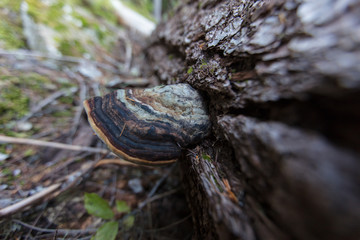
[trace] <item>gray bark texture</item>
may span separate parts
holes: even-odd
[[[360,2],[355,0],[324,0],[310,1],[300,0],[246,1],[204,0],[183,2],[169,20],[160,24],[152,37],[147,53],[150,73],[158,76],[164,84],[187,82],[202,93],[207,103],[212,124],[212,134],[199,145],[185,151],[180,163],[187,199],[193,214],[194,239],[264,239],[268,240],[295,239],[360,239],[360,31]]]

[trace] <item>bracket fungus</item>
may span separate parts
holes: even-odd
[[[100,139],[116,154],[124,159],[135,163],[151,165],[172,163],[180,157],[182,148],[197,143],[207,135],[210,129],[210,121],[202,98],[200,94],[188,84],[175,84],[173,85],[161,86],[145,89],[121,89],[110,93],[102,97],[94,97],[84,101],[84,106],[88,116],[88,120],[91,126]]]

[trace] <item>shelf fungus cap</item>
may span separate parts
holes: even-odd
[[[197,143],[207,135],[210,129],[210,121],[202,98],[200,94],[188,84],[177,84],[173,85],[161,86],[145,89],[131,89],[125,90],[121,89],[110,93],[102,97],[95,97],[84,101],[84,107],[85,107],[90,125],[98,136],[114,153],[126,160],[140,164],[154,165],[155,164],[167,164],[175,161],[180,157],[182,148]]]

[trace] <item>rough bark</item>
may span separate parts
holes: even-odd
[[[357,239],[360,235],[360,111],[360,20],[360,2],[355,0],[287,1],[225,1],[206,0],[202,1],[189,1],[178,8],[170,20],[161,24],[154,33],[147,54],[152,71],[165,83],[186,82],[202,92],[207,101],[212,122],[212,134],[201,145],[185,151],[181,164],[189,204],[192,210],[195,229],[194,238],[202,239]]]

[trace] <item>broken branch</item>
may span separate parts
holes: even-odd
[[[107,154],[109,151],[107,149],[99,148],[95,148],[83,146],[66,144],[63,143],[53,142],[44,141],[32,139],[23,138],[7,137],[9,136],[0,135],[0,142],[8,143],[21,144],[33,145],[37,146],[48,147],[63,149],[74,151],[85,151],[89,152]]]

